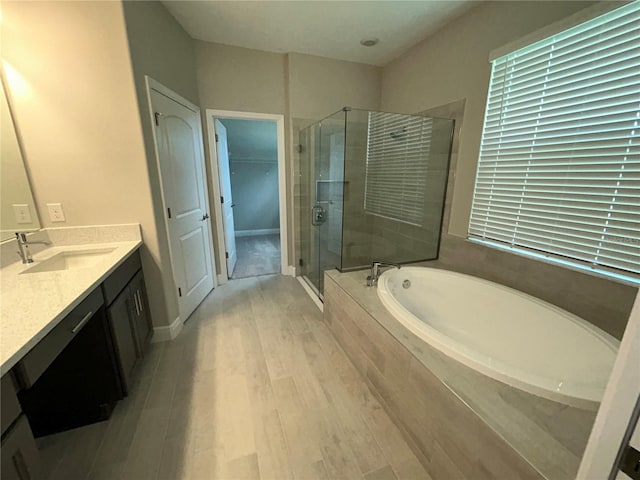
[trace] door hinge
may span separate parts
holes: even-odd
[[[299,261],[299,265],[300,267],[304,266],[304,262],[302,258],[300,258]]]
[[[170,208],[167,208],[167,210],[168,218],[172,218],[171,213],[171,212]]]
[[[182,297],[182,294],[181,289],[182,288],[178,287],[178,291],[179,297]]]
[[[229,257],[229,253],[227,252],[225,252],[225,258],[228,259]]]
[[[157,127],[158,125],[159,127],[159,117],[163,114],[159,112],[154,112],[155,123]]]
[[[220,198],[221,204],[224,204],[224,198],[222,195]]]
[[[302,153],[303,151],[303,146],[304,145],[300,144],[298,146],[298,153]]]
[[[217,133],[215,135],[215,141],[216,143],[219,142],[219,137]]]

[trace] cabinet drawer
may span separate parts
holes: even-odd
[[[137,250],[128,258],[103,282],[102,286],[104,294],[105,303],[107,306],[111,304],[122,290],[125,288],[131,279],[141,268],[141,263],[139,253]]]
[[[77,334],[103,304],[103,299],[101,289],[97,288],[69,314],[21,360],[17,367],[21,382],[25,388],[31,387],[54,360]]]
[[[26,418],[23,414],[13,427],[2,440],[1,449],[1,476],[2,480],[35,480],[39,478],[40,468],[40,462],[38,449]]]
[[[0,408],[1,426],[1,431],[3,435],[14,420],[20,415],[21,409],[10,372],[1,378],[1,384]]]

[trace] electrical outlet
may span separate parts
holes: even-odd
[[[63,210],[61,203],[48,203],[47,206],[51,222],[64,222],[65,218]]]
[[[27,204],[12,204],[15,218],[17,224],[28,224],[32,223],[32,220],[30,212],[29,205]]]

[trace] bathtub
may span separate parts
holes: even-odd
[[[607,333],[578,317],[546,302],[507,287],[471,276],[438,269],[421,267],[403,267],[387,271],[380,276],[377,293],[383,304],[395,318],[414,334],[444,354],[487,376],[527,392],[568,405],[591,410],[597,409],[605,389],[620,343]]]

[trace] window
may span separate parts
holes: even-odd
[[[431,118],[379,112],[369,112],[365,191],[365,212],[372,214],[421,227],[424,220],[424,200],[427,182],[427,175],[433,123]]]
[[[559,261],[606,273],[623,274],[630,271],[632,280],[640,273],[640,2],[634,2],[599,17],[499,58],[493,62],[468,238],[526,253],[543,254],[553,261]]]

